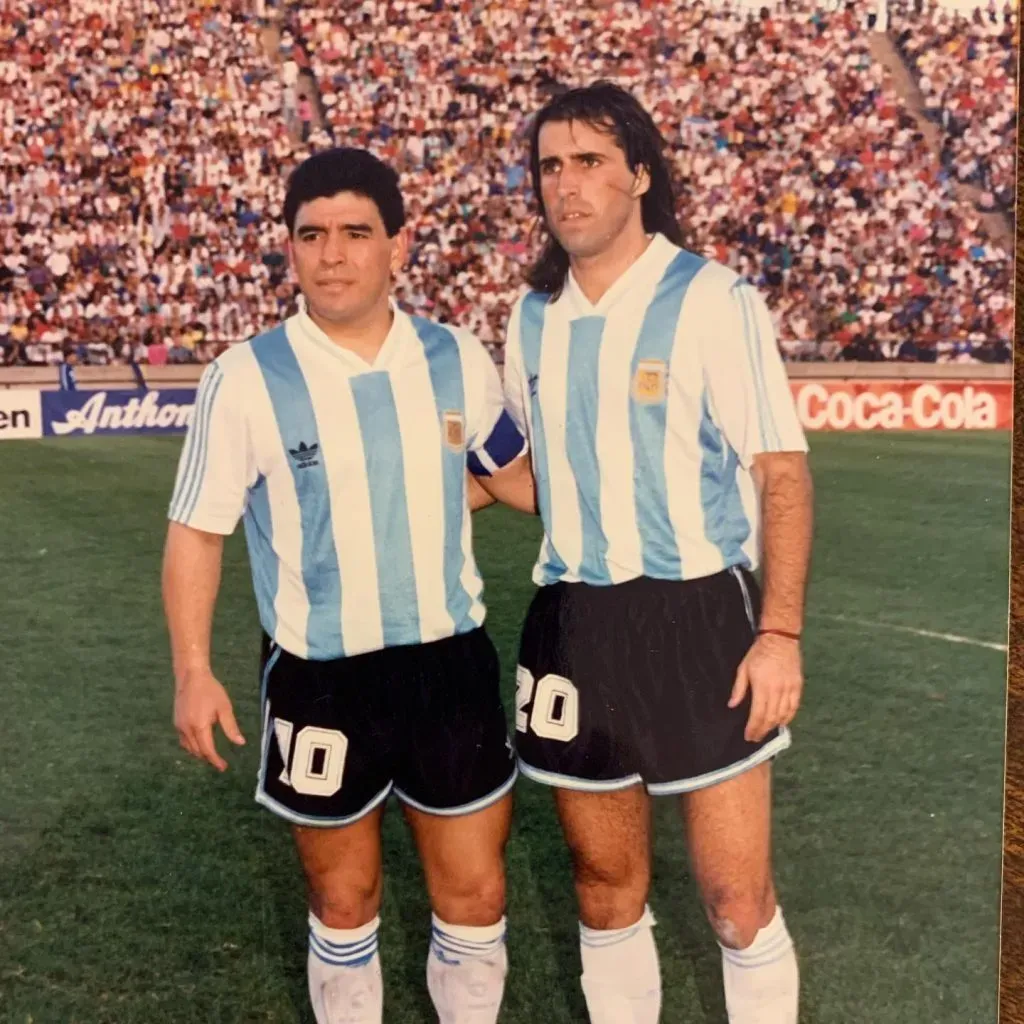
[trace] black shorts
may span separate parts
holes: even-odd
[[[499,799],[512,787],[518,772],[501,700],[499,662],[495,648],[484,628],[429,643],[398,647],[322,662],[300,659],[263,638],[262,677],[262,750],[256,801],[292,823],[336,828],[356,821],[386,799],[392,789],[403,802],[429,813],[454,816],[480,810]]]
[[[558,787],[603,792],[642,783],[655,795],[692,791],[733,777],[790,746],[789,729],[776,727],[760,743],[747,742],[743,735],[750,714],[750,692],[737,708],[727,707],[738,667],[752,644],[760,611],[760,594],[755,577],[746,570],[733,569],[692,581],[667,581],[643,577],[611,586],[559,583],[538,588],[524,624],[517,671],[516,724],[520,769],[526,777]]]

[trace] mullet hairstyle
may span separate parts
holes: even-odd
[[[644,232],[662,234],[677,246],[684,247],[684,233],[675,212],[676,196],[669,164],[665,156],[665,140],[651,116],[630,93],[610,81],[602,80],[590,85],[565,91],[548,102],[536,115],[529,135],[529,163],[533,192],[541,215],[536,226],[541,226],[547,234],[541,253],[526,275],[527,284],[534,290],[557,298],[563,288],[570,264],[568,254],[550,231],[542,197],[539,146],[540,131],[545,124],[553,122],[581,122],[596,130],[610,134],[624,153],[628,167],[635,172],[642,166],[647,169],[650,179],[648,191],[640,198]]]

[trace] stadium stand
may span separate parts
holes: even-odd
[[[1012,210],[1015,201],[1016,85],[1016,29],[1011,9],[977,8],[964,14],[938,6],[926,14],[915,10],[912,4],[902,3],[890,8],[890,31],[924,94],[928,117],[941,126],[945,137],[941,155],[942,166],[960,181],[977,186],[982,191],[981,208]]]
[[[280,115],[281,79],[255,46],[258,24],[240,2],[195,5],[178,0],[83,0],[72,5],[48,0],[27,5],[5,5],[0,11],[0,233],[4,250],[0,275],[0,337],[6,334],[5,361],[59,362],[67,345],[78,347],[81,359],[100,364],[114,360],[171,361],[212,358],[214,347],[199,340],[225,341],[244,337],[292,307],[293,293],[285,281],[280,231],[274,223],[294,150]]]
[[[941,151],[930,145],[912,104],[872,52],[870,25],[878,4],[743,3],[602,2],[585,11],[567,0],[512,0],[503,4],[317,0],[277,7],[264,1],[197,4],[176,0],[37,0],[28,7],[0,8],[0,358],[4,363],[55,364],[74,346],[80,363],[201,361],[294,310],[279,222],[285,175],[307,153],[331,144],[365,145],[400,168],[415,237],[410,262],[397,287],[410,310],[460,322],[496,343],[536,241],[524,173],[524,140],[531,112],[555,89],[607,75],[627,85],[657,113],[683,186],[679,205],[695,250],[726,262],[766,291],[788,359],[1008,361],[1011,256],[985,212],[1011,203],[1015,10],[987,11],[963,44],[950,35],[979,18],[907,5],[887,9],[888,28],[944,135]],[[980,186],[981,210],[956,187],[966,181]]]

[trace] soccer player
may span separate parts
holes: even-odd
[[[580,919],[582,987],[593,1024],[652,1024],[660,1017],[661,981],[649,907],[652,794],[677,797],[695,877],[722,954],[725,996],[732,1024],[796,1024],[798,963],[774,888],[770,852],[770,761],[787,746],[802,687],[800,638],[812,528],[812,493],[805,444],[764,300],[730,268],[685,249],[660,133],[649,114],[628,93],[606,82],[556,96],[532,125],[530,166],[547,240],[508,325],[505,364],[506,405],[529,439],[544,537],[533,575],[537,588],[521,636],[516,699],[517,750],[522,774],[550,786],[573,863]],[[762,590],[753,571],[763,567]]]
[[[309,893],[309,993],[318,1024],[381,1024],[382,984],[377,938],[381,897],[381,818],[390,792],[401,800],[423,864],[434,917],[426,981],[442,1024],[494,1024],[506,979],[504,863],[516,766],[500,698],[498,658],[483,624],[482,584],[472,550],[468,470],[491,479],[492,492],[531,475],[524,439],[504,410],[500,379],[483,345],[468,332],[406,315],[389,299],[390,280],[408,254],[403,203],[395,173],[365,150],[337,149],[314,154],[291,174],[284,203],[289,258],[305,301],[302,311],[269,332],[230,348],[203,372],[170,506],[164,570],[164,593],[176,684],[174,717],[182,747],[224,771],[212,734],[216,723],[234,744],[244,743],[228,695],[211,668],[210,637],[225,537],[243,520],[263,637],[261,757],[255,800],[291,824]]]

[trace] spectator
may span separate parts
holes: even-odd
[[[297,111],[299,120],[301,124],[301,136],[303,143],[308,142],[312,131],[312,124],[314,115],[312,103],[305,93],[300,93],[298,99]]]
[[[78,389],[77,378],[75,368],[77,364],[77,354],[72,346],[65,346],[62,352],[63,360],[59,368],[59,384],[61,390],[74,391]]]
[[[162,366],[167,364],[169,360],[169,348],[161,337],[150,342],[146,350],[146,362],[152,366]]]

